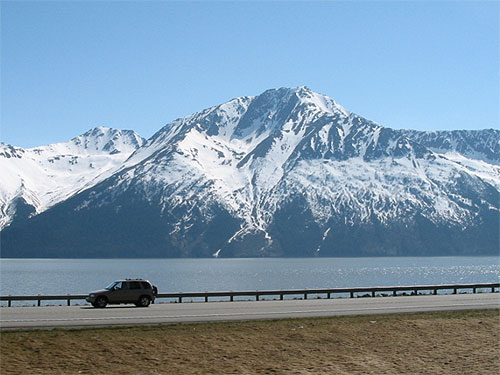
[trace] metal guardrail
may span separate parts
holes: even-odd
[[[460,290],[472,290],[472,293],[477,293],[478,290],[488,290],[494,293],[496,288],[500,290],[500,283],[481,283],[479,284],[454,284],[432,285],[402,286],[365,287],[349,288],[312,289],[298,290],[271,290],[204,292],[168,293],[159,293],[156,299],[166,298],[177,299],[180,304],[185,298],[204,298],[204,302],[209,302],[209,297],[229,297],[229,301],[234,301],[234,297],[253,297],[258,302],[262,296],[275,296],[282,300],[287,296],[302,296],[305,300],[310,295],[325,295],[327,299],[332,298],[332,295],[345,294],[349,294],[350,298],[359,297],[359,293],[364,293],[364,296],[376,297],[377,293],[380,294],[388,292],[394,296],[398,296],[398,292],[410,292],[410,295],[417,295],[419,291],[429,291],[436,295],[439,290],[450,290],[454,295]],[[83,300],[88,296],[86,295],[56,295],[0,296],[0,301],[7,301],[10,308],[13,301],[37,301],[37,305],[41,307],[41,301],[52,300],[66,300],[69,307],[72,300]]]

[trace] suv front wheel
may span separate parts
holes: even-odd
[[[93,306],[97,308],[105,308],[107,304],[107,300],[106,297],[103,296],[99,296],[95,301],[95,303],[93,303]]]
[[[136,304],[137,307],[145,307],[149,306],[151,302],[151,298],[149,296],[145,295],[144,295],[140,297],[138,302]]]

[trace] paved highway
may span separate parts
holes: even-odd
[[[204,322],[250,320],[293,318],[306,317],[322,317],[346,315],[358,315],[459,310],[500,308],[500,293],[482,293],[476,294],[410,296],[344,299],[329,299],[269,301],[254,301],[191,303],[176,303],[154,304],[147,308],[139,308],[127,305],[109,306],[104,309],[96,309],[88,306],[0,307],[0,329],[18,329],[128,325],[163,324],[187,322]]]

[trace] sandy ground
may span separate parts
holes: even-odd
[[[189,324],[146,327],[35,331],[3,331],[0,336],[0,374],[255,374],[500,374],[500,310],[481,311],[348,317],[229,323]]]

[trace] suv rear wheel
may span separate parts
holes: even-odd
[[[144,295],[140,297],[138,303],[137,301],[136,306],[141,307],[145,307],[149,306],[151,302],[151,298],[149,296],[145,295]]]

